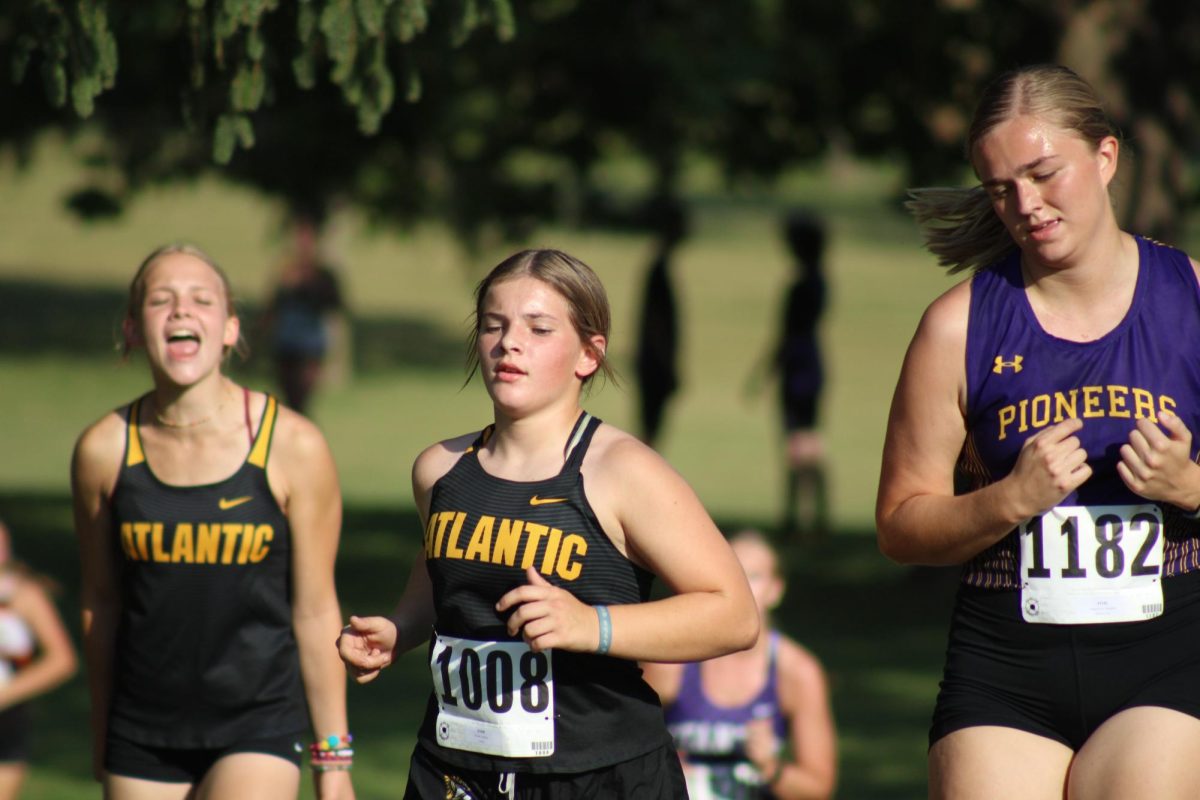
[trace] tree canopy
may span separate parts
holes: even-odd
[[[750,0],[599,2],[582,0],[228,0],[19,0],[0,11],[0,63],[12,71],[1,86],[0,143],[20,151],[48,127],[88,133],[86,154],[100,179],[71,200],[81,213],[111,213],[142,186],[214,171],[318,214],[332,198],[344,199],[391,223],[435,215],[469,232],[492,220],[514,235],[536,220],[598,216],[596,166],[613,153],[627,153],[652,165],[654,192],[672,192],[684,157],[702,153],[731,177],[770,179],[789,166],[839,152],[900,162],[910,183],[959,181],[964,171],[960,140],[983,83],[1003,68],[1040,61],[1066,62],[1098,86],[1137,152],[1122,209],[1140,231],[1169,238],[1193,191],[1182,177],[1196,149],[1196,77],[1200,63],[1200,8],[1171,0],[1034,2],[1030,0]]]

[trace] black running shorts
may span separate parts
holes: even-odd
[[[1200,571],[1164,579],[1165,614],[1147,621],[1088,625],[1031,624],[1022,620],[1018,590],[987,590],[963,585],[959,590],[950,631],[945,666],[929,737],[930,746],[949,733],[971,726],[1005,726],[1044,736],[1078,750],[1096,728],[1120,711],[1137,706],[1160,706],[1200,718]]]
[[[687,800],[688,795],[678,756],[672,746],[664,746],[636,758],[587,772],[552,774],[519,772],[506,777],[500,773],[460,769],[446,764],[418,744],[412,757],[405,800],[508,800],[509,795],[501,791],[502,781],[515,780],[512,800],[612,800],[616,798],[636,798],[640,800]]]

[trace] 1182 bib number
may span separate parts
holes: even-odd
[[[1156,504],[1116,506],[1059,506],[1023,522],[1020,528],[1022,615],[1028,623],[1086,624],[1145,620],[1162,614],[1163,607],[1161,580],[1163,557],[1162,512]]]

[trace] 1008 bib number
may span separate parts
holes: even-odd
[[[534,653],[525,642],[480,641],[437,635],[429,662],[438,706],[437,737],[443,746],[493,755],[516,757],[548,756],[554,752],[554,725],[553,663],[549,653]]]
[[[1115,506],[1061,506],[1026,521],[1021,526],[1022,613],[1027,622],[1090,623],[1143,620],[1162,614],[1161,578],[1163,546],[1161,509],[1155,504]]]
[[[545,653],[535,653],[527,649],[516,657],[516,667],[514,671],[514,654],[494,646],[484,651],[465,646],[456,652],[455,647],[448,645],[440,650],[434,658],[440,669],[440,701],[444,706],[453,707],[461,705],[472,711],[480,710],[485,702],[493,713],[502,714],[511,710],[518,696],[522,710],[532,713],[543,712],[551,701],[547,681],[550,661]],[[519,673],[520,683],[519,691],[514,693],[514,672]],[[452,675],[452,665],[457,666]]]

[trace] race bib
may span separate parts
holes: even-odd
[[[1162,573],[1163,554],[1162,513],[1158,505],[1151,503],[1136,505],[1091,506],[1061,506],[1026,521],[1019,528],[1021,545],[1020,566],[1022,615],[1026,622],[1056,624],[1086,624],[1140,621],[1160,616],[1163,612]]]
[[[438,742],[445,747],[503,757],[544,757],[555,751],[553,677],[552,660],[548,652],[534,653],[526,643],[469,640],[438,634],[435,639],[430,662],[434,691],[439,708],[436,730]]]

